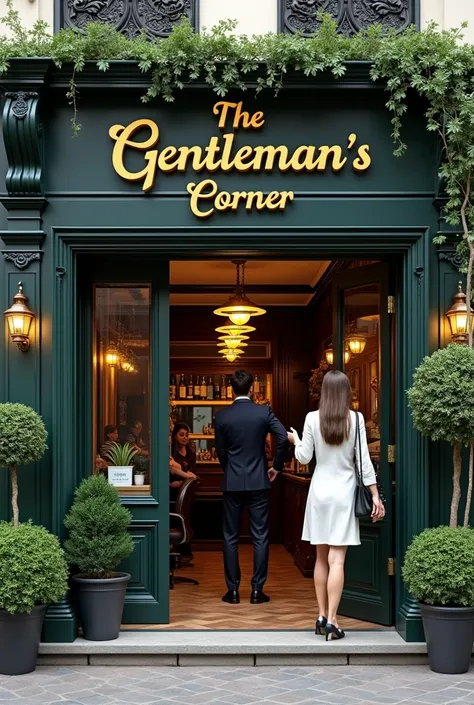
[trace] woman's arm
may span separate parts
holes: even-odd
[[[193,478],[197,476],[192,472],[183,471],[180,465],[174,459],[170,458],[169,463],[169,467],[170,473],[184,479]]]
[[[312,424],[309,413],[306,417],[303,432],[303,437],[301,441],[295,432],[295,457],[301,464],[306,465],[312,460],[314,454],[315,448]]]

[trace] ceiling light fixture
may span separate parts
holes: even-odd
[[[234,260],[232,263],[236,265],[236,271],[237,277],[235,293],[230,298],[226,305],[214,310],[214,315],[229,317],[232,323],[238,326],[243,326],[248,323],[251,317],[262,315],[266,313],[265,309],[259,307],[251,302],[244,292],[244,282],[245,266],[246,262],[242,260]]]

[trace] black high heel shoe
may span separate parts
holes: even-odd
[[[323,617],[319,617],[316,623],[315,628],[315,634],[318,635],[322,635],[325,633],[321,630],[324,630],[326,626],[327,622],[327,618]]]
[[[337,640],[341,639],[345,637],[345,632],[334,625],[329,623],[327,623],[325,628],[326,640],[333,639]]]

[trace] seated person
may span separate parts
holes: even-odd
[[[127,435],[126,440],[129,444],[136,448],[139,456],[148,456],[149,452],[146,448],[145,442],[141,435],[142,429],[143,427],[142,422],[137,420],[132,423],[129,434]]]
[[[109,462],[108,453],[112,450],[114,443],[118,443],[119,436],[118,427],[110,424],[105,426],[104,431],[104,441],[101,445],[99,453],[100,457]]]

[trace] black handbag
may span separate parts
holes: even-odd
[[[354,449],[354,468],[356,476],[355,502],[354,507],[356,517],[362,519],[370,519],[372,514],[373,509],[372,494],[367,486],[363,484],[361,463],[362,462],[361,442],[359,424],[359,415],[356,411],[356,423]]]

